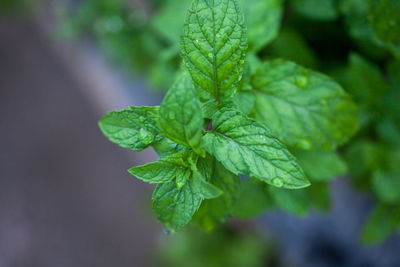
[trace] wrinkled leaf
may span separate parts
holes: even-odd
[[[154,141],[159,133],[156,123],[158,111],[158,107],[132,107],[127,110],[108,112],[99,122],[99,126],[104,135],[111,141],[123,147],[138,151],[145,149]]]
[[[201,147],[201,138],[203,131],[203,118],[201,110],[201,104],[196,95],[191,78],[186,72],[182,72],[174,84],[167,93],[160,106],[158,125],[161,131],[169,138],[179,144],[190,147],[198,153],[204,155],[204,152]]]
[[[293,189],[307,187],[309,183],[297,162],[284,145],[277,140],[266,127],[248,118],[242,112],[229,108],[223,108],[214,115],[212,120],[213,130],[206,133],[203,139],[207,152],[215,156],[218,161],[226,168],[233,173],[249,175],[275,186]]]
[[[164,223],[167,229],[172,232],[178,231],[188,224],[192,217],[199,207],[203,199],[199,195],[194,193],[191,182],[186,183],[181,190],[178,190],[174,181],[166,183],[160,184],[159,183],[153,193],[152,200],[153,198],[153,208],[159,220]]]
[[[307,69],[288,61],[280,60],[272,60],[264,63],[252,79],[253,92],[255,93],[255,116],[256,120],[268,126],[276,136],[285,143],[303,149],[319,148],[332,149],[348,140],[357,130],[357,108],[349,96],[343,90],[340,85],[325,75]]]
[[[193,79],[197,87],[200,97],[207,100],[211,98],[220,99],[226,99],[233,95],[236,91],[243,71],[245,52],[247,46],[246,37],[246,30],[243,17],[235,0],[194,0],[191,7],[188,11],[185,22],[181,42],[181,52],[183,60]]]

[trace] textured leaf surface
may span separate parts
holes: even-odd
[[[297,162],[283,144],[278,141],[266,127],[248,118],[242,113],[236,110],[228,108],[224,108],[214,114],[213,121],[213,131],[207,132],[204,138],[205,147],[208,152],[216,157],[216,159],[230,171],[236,174],[244,174],[253,176],[270,184],[279,187],[291,188],[292,189],[306,187],[309,183]]]
[[[280,26],[283,9],[282,2],[281,0],[240,0],[239,3],[242,8],[245,18],[246,23],[247,21],[248,32],[247,37],[248,35],[249,50],[256,52],[261,49],[270,42],[277,37]]]
[[[357,108],[351,99],[336,82],[326,76],[299,66],[292,62],[281,60],[273,60],[263,64],[254,76],[252,80],[253,91],[256,95],[255,106],[255,120],[262,122],[286,144],[304,149],[319,148],[331,149],[347,141],[357,130]]]
[[[128,170],[129,173],[135,176],[139,179],[149,183],[163,183],[168,182],[174,179],[178,181],[182,181],[186,182],[190,177],[191,171],[187,164],[183,160],[187,153],[188,152],[182,152],[184,153],[179,153],[159,159],[158,161],[140,166],[134,167]]]
[[[156,152],[159,156],[159,157],[163,157],[177,153],[186,151],[190,149],[185,146],[180,145],[171,140],[163,135],[162,134],[160,140],[154,143],[153,146]]]
[[[246,33],[243,17],[235,0],[194,0],[191,7],[188,11],[185,21],[181,43],[181,51],[184,62],[191,75],[201,97],[205,99],[215,98],[220,99],[228,98],[235,93],[243,71],[245,52],[247,46],[246,37]]]
[[[159,220],[164,223],[167,229],[172,232],[178,231],[188,224],[192,217],[199,207],[203,199],[199,195],[194,193],[191,182],[186,183],[181,190],[178,190],[174,181],[172,181],[167,183],[159,184],[154,191],[152,196],[153,202],[153,208]]]
[[[203,131],[203,118],[201,110],[201,104],[196,95],[191,78],[187,72],[182,72],[174,84],[167,93],[160,107],[158,125],[161,131],[169,138],[179,144],[193,148],[196,152],[203,153],[201,147],[201,138]]]
[[[127,110],[108,112],[99,122],[99,126],[104,135],[111,141],[123,147],[138,151],[145,149],[154,141],[159,133],[156,123],[158,111],[158,107],[132,107]]]

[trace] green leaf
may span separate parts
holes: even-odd
[[[286,144],[304,149],[318,148],[331,149],[346,142],[355,132],[358,128],[357,119],[357,108],[351,99],[335,81],[324,75],[299,66],[292,62],[281,60],[272,60],[264,63],[252,79],[253,92],[255,93],[255,118],[269,127],[275,135]]]
[[[395,229],[396,225],[400,222],[400,214],[399,210],[394,210],[393,208],[382,205],[377,205],[372,211],[362,232],[361,239],[363,243],[368,244],[374,244],[379,243],[383,241],[390,236]]]
[[[218,161],[226,168],[230,171],[236,174],[243,174],[255,177],[274,186],[293,189],[306,187],[310,184],[297,162],[284,145],[275,138],[266,127],[250,119],[239,111],[228,108],[224,108],[214,114],[212,121],[213,130],[206,133],[203,139],[207,152],[215,156]]]
[[[290,190],[272,187],[268,187],[268,191],[274,203],[280,208],[285,211],[296,215],[303,216],[307,214],[310,203],[306,193],[305,189],[297,190]]]
[[[345,161],[339,156],[337,152],[324,150],[323,151],[309,150],[294,150],[293,153],[297,159],[305,173],[312,181],[327,181],[335,178],[342,175],[346,174],[347,170],[347,166]]]
[[[390,49],[392,50],[394,54],[400,56],[400,2],[397,0],[368,0],[369,8],[369,12],[368,19],[372,27],[374,34],[376,38]]]
[[[197,88],[200,97],[207,100],[213,98],[217,100],[228,98],[234,94],[241,78],[245,61],[245,51],[247,46],[246,37],[246,31],[243,17],[235,0],[194,0],[191,7],[188,11],[185,22],[181,42],[181,53],[185,64],[190,73]]]
[[[337,12],[335,0],[292,0],[293,6],[297,12],[306,17],[311,19],[328,21],[329,20],[333,20],[338,16]]]
[[[258,180],[259,179],[249,178],[241,183],[237,201],[235,202],[234,211],[234,215],[239,218],[245,219],[260,215],[266,210],[274,205],[270,196],[266,191],[265,184]]]
[[[145,149],[154,141],[158,138],[159,131],[156,125],[156,121],[159,107],[131,107],[129,110],[113,111],[106,114],[99,122],[99,126],[104,135],[111,141],[123,147],[138,151]]]
[[[201,146],[201,139],[203,131],[203,126],[204,122],[201,110],[201,104],[196,95],[191,78],[187,72],[182,72],[174,84],[167,93],[160,106],[158,125],[161,131],[170,139],[179,144],[190,147],[199,154],[204,155],[204,151]]]
[[[217,198],[205,200],[203,201],[201,206],[198,211],[194,216],[193,220],[196,220],[199,225],[206,230],[211,231],[219,222],[222,223],[226,222],[227,217],[231,215],[236,198],[236,196],[239,186],[240,180],[238,176],[232,173],[227,170],[219,163],[213,159],[213,174],[211,178],[211,183],[222,190],[223,194]]]
[[[164,223],[167,229],[172,232],[178,231],[188,224],[192,217],[199,207],[202,201],[202,197],[195,193],[191,182],[186,183],[181,190],[178,190],[174,181],[166,183],[160,184],[159,183],[153,193],[152,200],[153,198],[153,208],[159,220]]]
[[[162,136],[158,142],[153,143],[153,147],[158,155],[160,156],[158,157],[164,157],[173,154],[186,151],[188,150],[188,148],[184,146],[178,144],[169,139],[163,135],[160,136]]]
[[[191,175],[191,171],[187,164],[186,165],[183,159],[186,157],[187,152],[182,152],[165,157],[160,159],[156,162],[149,163],[141,166],[134,167],[128,170],[128,172],[136,177],[141,180],[150,183],[163,183],[171,181],[176,178],[177,181],[185,181],[179,186],[178,184],[178,189],[181,189]]]
[[[198,172],[194,172],[193,175],[193,188],[195,192],[205,199],[211,199],[219,197],[223,192],[222,190],[210,183],[206,181],[206,179]]]
[[[399,203],[400,199],[400,173],[390,172],[376,171],[373,175],[373,190],[377,196],[379,200],[383,201],[383,202],[395,204]]]
[[[282,15],[283,11],[283,5],[281,0],[240,0],[239,3],[245,15],[245,21],[247,22],[248,30],[248,36],[249,50],[252,51],[257,52],[270,42],[277,37],[281,22]]]

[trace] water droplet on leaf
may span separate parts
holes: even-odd
[[[273,185],[277,187],[282,187],[283,185],[283,180],[280,178],[274,178],[272,181]]]
[[[296,77],[295,80],[296,85],[297,85],[302,88],[306,88],[308,86],[309,80],[307,76],[303,75],[300,75]]]
[[[139,139],[143,144],[147,145],[153,142],[154,138],[154,135],[150,132],[144,128],[141,128],[139,131],[138,135]]]

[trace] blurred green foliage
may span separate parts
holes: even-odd
[[[233,212],[236,216],[244,218],[252,217],[272,208],[279,208],[297,215],[304,215],[311,209],[325,210],[329,208],[329,180],[348,173],[356,187],[368,193],[375,199],[376,205],[367,222],[361,239],[368,243],[380,242],[392,233],[400,229],[399,205],[400,201],[400,9],[400,0],[298,0],[276,1],[266,1],[257,8],[241,4],[249,24],[253,23],[254,33],[249,32],[249,52],[245,71],[252,73],[254,68],[261,60],[281,57],[328,74],[336,79],[352,96],[360,108],[359,115],[360,132],[346,146],[337,151],[301,151],[291,148],[312,183],[310,188],[293,191],[268,187],[252,178],[241,183],[239,198]],[[64,34],[71,36],[81,36],[86,33],[116,63],[126,67],[128,71],[146,75],[150,84],[155,88],[166,90],[172,83],[174,74],[179,67],[179,42],[184,14],[191,0],[148,1],[146,5],[130,4],[122,0],[83,0],[77,6],[63,9],[64,21],[61,27]],[[252,100],[244,92],[235,100],[245,109],[252,106]],[[184,245],[178,253],[184,253],[189,245]],[[191,240],[183,238],[182,245]],[[250,109],[243,112],[250,113]]]
[[[207,266],[208,267],[216,267],[225,266],[238,267],[247,266],[251,267],[272,266],[277,266],[274,260],[274,250],[271,246],[267,236],[261,233],[248,230],[245,227],[237,226],[238,229],[226,226],[225,227],[216,229],[212,234],[200,232],[192,229],[188,229],[176,234],[172,238],[169,236],[164,237],[161,244],[159,258],[156,266],[161,266],[172,267],[176,266],[199,267]]]

